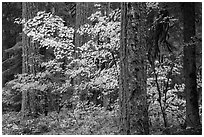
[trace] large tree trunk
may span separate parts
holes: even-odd
[[[137,47],[139,48],[139,52],[137,54],[138,57],[142,57],[140,58],[138,58],[140,63],[139,64],[139,72],[137,81],[139,81],[140,91],[141,89],[140,99],[139,97],[142,107],[140,110],[140,112],[142,119],[143,134],[148,135],[149,133],[149,121],[148,108],[149,106],[147,102],[147,59],[148,61],[147,55],[148,51],[147,50],[147,43],[145,38],[147,34],[147,27],[146,20],[147,14],[146,7],[146,3],[142,2],[144,3],[140,3],[135,7],[137,11],[136,11],[139,15],[138,34],[139,42]]]
[[[130,133],[130,109],[129,98],[130,92],[129,87],[129,83],[128,60],[128,54],[127,35],[127,21],[126,23],[127,15],[127,3],[122,3],[121,6],[121,33],[120,52],[120,80],[119,87],[120,85],[119,91],[119,95],[120,103],[119,101],[120,109],[120,134],[125,135],[129,135]]]
[[[38,59],[37,61],[38,53],[38,49],[39,49],[36,43],[31,42],[31,38],[27,37],[23,32],[22,36],[23,50],[22,54],[23,53],[22,69],[22,73],[33,74],[35,75],[38,70]],[[23,91],[22,94],[22,117],[24,118],[28,112],[31,113],[36,113],[36,102],[35,98],[36,98],[34,89],[29,91]],[[42,9],[43,7],[41,3],[29,2],[23,2],[22,5],[22,16],[25,20],[26,21],[29,19],[34,17],[40,8]]]
[[[145,20],[146,18],[146,5],[145,3],[141,3],[135,2],[136,3],[131,3],[131,8],[128,9],[130,14],[128,20],[127,18],[128,24],[128,43],[129,47],[130,63],[129,69],[131,78],[130,84],[131,96],[130,95],[131,111],[131,132],[134,134],[149,134],[149,120],[148,115],[147,94],[147,87],[146,83],[147,79],[146,73],[147,52],[146,45],[146,38],[145,40],[147,29]]]
[[[121,65],[121,76],[120,91],[121,121],[121,125],[123,130],[122,134],[149,134],[149,120],[148,116],[147,93],[147,87],[146,83],[147,79],[146,72],[146,63],[147,59],[146,40],[144,39],[146,35],[146,31],[145,20],[146,16],[145,7],[145,3],[123,3],[121,12],[122,16],[121,35],[121,47],[120,51],[121,61],[120,59]]]
[[[186,44],[186,46],[184,48],[184,67],[185,83],[186,103],[186,121],[187,127],[193,127],[195,128],[199,126],[200,124],[199,112],[198,103],[197,87],[196,78],[196,49],[195,44],[189,43],[192,42],[192,37],[196,36],[195,35],[195,3],[182,3],[183,5],[183,17],[184,29],[183,33],[184,37],[184,41]]]

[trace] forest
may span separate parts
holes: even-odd
[[[202,135],[202,2],[197,2],[2,2],[2,135]]]

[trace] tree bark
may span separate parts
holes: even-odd
[[[141,56],[140,65],[139,64],[140,68],[139,74],[140,72],[141,74],[142,75],[138,75],[138,79],[136,80],[140,81],[141,91],[140,97],[141,96],[140,100],[142,104],[141,114],[143,114],[142,117],[143,130],[143,134],[148,135],[149,133],[149,121],[148,108],[149,106],[147,102],[147,61],[148,59],[147,54],[148,52],[146,46],[147,48],[147,43],[145,38],[147,34],[147,27],[146,20],[147,14],[146,7],[146,3],[142,2],[144,3],[138,3],[137,7],[136,8],[139,15],[139,24],[138,33],[139,41],[138,45],[142,48],[138,48],[140,49],[140,52],[136,55]]]
[[[191,3],[187,2],[186,3],[182,3],[183,9],[183,21],[184,29],[183,31],[184,41],[186,44],[184,48],[184,67],[185,83],[186,103],[186,121],[187,127],[193,127],[195,128],[199,126],[200,124],[199,112],[198,103],[197,87],[196,78],[196,49],[195,44],[191,43],[192,41],[192,37],[196,36],[195,35],[195,3]]]
[[[132,134],[149,134],[149,119],[148,114],[147,93],[147,89],[146,80],[147,82],[146,69],[147,57],[146,40],[145,40],[147,29],[145,20],[146,18],[146,4],[144,3],[140,3],[136,2],[134,3],[129,3],[129,10],[128,8],[129,18],[127,19],[128,23],[128,43],[129,49],[130,63],[129,67],[130,75],[130,86],[131,94],[130,98],[131,108],[131,130]]]
[[[128,57],[127,32],[127,21],[126,23],[127,15],[127,3],[122,3],[121,6],[121,30],[120,55],[120,82],[119,86],[120,86],[119,92],[120,106],[120,133],[123,135],[129,135],[130,133],[130,115],[129,110],[130,112],[129,96],[130,92],[129,88],[128,71]]]
[[[27,37],[23,32],[22,36],[22,40],[23,46],[22,53],[23,58],[22,65],[22,73],[33,74],[35,75],[37,73],[38,69],[38,59],[37,61],[38,53],[38,45],[35,43],[31,42],[31,38]],[[26,116],[28,112],[32,113],[36,113],[36,111],[35,90],[25,91],[26,90],[22,91],[22,116],[23,118]],[[23,2],[22,5],[22,16],[25,20],[26,21],[29,19],[34,17],[40,8],[42,9],[43,8],[42,4],[33,2]]]
[[[148,114],[147,95],[146,97],[147,91],[147,87],[146,83],[147,79],[146,73],[146,63],[147,59],[146,40],[144,39],[146,35],[145,19],[146,17],[145,7],[145,3],[122,3],[121,14],[121,38],[120,61],[120,118],[120,128],[121,134],[149,134],[149,119]]]

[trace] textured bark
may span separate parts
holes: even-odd
[[[146,40],[145,40],[147,29],[145,20],[146,18],[146,4],[137,2],[135,3],[129,3],[128,13],[129,17],[127,20],[128,22],[128,29],[127,27],[128,35],[128,45],[130,60],[129,58],[130,63],[129,67],[130,77],[130,86],[131,94],[130,98],[131,110],[131,121],[130,119],[131,125],[131,133],[134,134],[149,134],[149,120],[148,115],[147,94],[147,87],[146,83],[147,79],[146,72],[147,53],[146,44]]]
[[[128,54],[127,35],[127,21],[126,23],[127,15],[127,3],[122,3],[121,6],[121,39],[120,46],[121,44],[120,51],[120,84],[119,82],[120,87],[119,91],[120,107],[120,134],[125,135],[129,135],[130,133],[130,113],[129,94],[129,82],[128,73],[129,75],[128,68]]]
[[[192,42],[192,37],[196,36],[195,35],[195,3],[182,3],[183,5],[183,18],[184,28],[183,33],[184,37],[184,41],[187,45],[184,48],[184,67],[185,83],[186,103],[186,121],[187,127],[193,127],[195,128],[199,126],[200,124],[199,112],[198,103],[197,87],[196,78],[196,49],[195,44],[191,44],[190,42]]]
[[[121,134],[149,134],[149,122],[148,113],[147,96],[146,98],[147,91],[147,87],[146,83],[147,79],[146,73],[146,63],[147,59],[146,40],[144,39],[146,35],[146,28],[145,23],[146,13],[145,11],[146,7],[145,3],[123,3],[121,12],[122,16],[121,25],[121,38],[120,61],[120,69],[121,67],[120,76],[120,126]]]
[[[22,73],[34,74],[35,75],[38,70],[38,59],[37,61],[38,53],[38,47],[36,43],[31,42],[31,38],[27,37],[23,32],[22,37],[23,48],[22,57],[23,55]],[[31,90],[29,91],[23,91],[22,94],[22,117],[24,118],[28,112],[35,113],[36,113],[36,106],[35,95],[35,91]],[[38,10],[43,8],[43,5],[39,3],[31,2],[23,2],[22,5],[22,16],[25,20],[26,21],[29,19],[34,17],[38,11]]]
[[[142,56],[140,62],[140,71],[141,75],[138,75],[138,81],[140,81],[141,91],[140,97],[141,96],[140,100],[142,104],[141,114],[143,114],[142,117],[143,130],[143,134],[148,135],[149,133],[149,121],[148,108],[149,106],[147,102],[147,59],[147,43],[145,38],[146,38],[147,33],[146,16],[147,16],[146,9],[146,3],[139,3],[136,8],[140,18],[139,19],[139,24],[138,33],[139,41],[138,45],[140,45],[141,46],[140,51],[140,53],[138,53],[138,56]]]

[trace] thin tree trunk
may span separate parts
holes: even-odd
[[[186,103],[186,121],[187,127],[193,127],[195,128],[199,126],[200,124],[199,112],[198,103],[197,87],[196,78],[196,49],[195,44],[191,44],[190,42],[192,42],[192,37],[196,36],[195,35],[195,3],[189,3],[185,2],[187,3],[182,3],[183,5],[183,18],[184,28],[183,33],[184,37],[184,41],[187,45],[184,48],[184,67],[185,83]]]
[[[76,22],[75,26],[77,30],[81,25],[82,25],[86,23],[90,23],[91,22],[87,19],[90,15],[91,16],[93,9],[93,7],[94,3],[88,2],[77,2],[76,7]],[[88,37],[86,36],[81,36],[80,34],[76,33],[75,38],[75,46],[77,47],[82,46],[86,41],[87,43]]]
[[[80,28],[80,26],[91,22],[88,19],[89,16],[91,16],[93,9],[93,7],[94,3],[92,2],[77,2],[76,5],[76,13],[75,30],[76,30]],[[79,53],[77,53],[77,47],[79,47],[86,43],[89,39],[88,35],[80,35],[79,33],[75,32],[75,38],[74,36],[75,40],[75,53],[74,57],[77,59],[81,58],[80,57]],[[77,85],[81,84],[80,83],[80,77],[75,77],[73,81],[73,85],[75,86],[75,94],[78,95],[79,95],[78,92]],[[77,68],[78,66],[79,65],[74,66]]]
[[[156,71],[154,67],[155,81],[156,85],[159,97],[158,100],[160,107],[163,119],[164,123],[164,127],[167,128],[168,127],[168,123],[166,113],[164,107],[163,105],[162,107],[162,93],[161,89],[159,85],[158,78],[158,73],[157,75]]]

